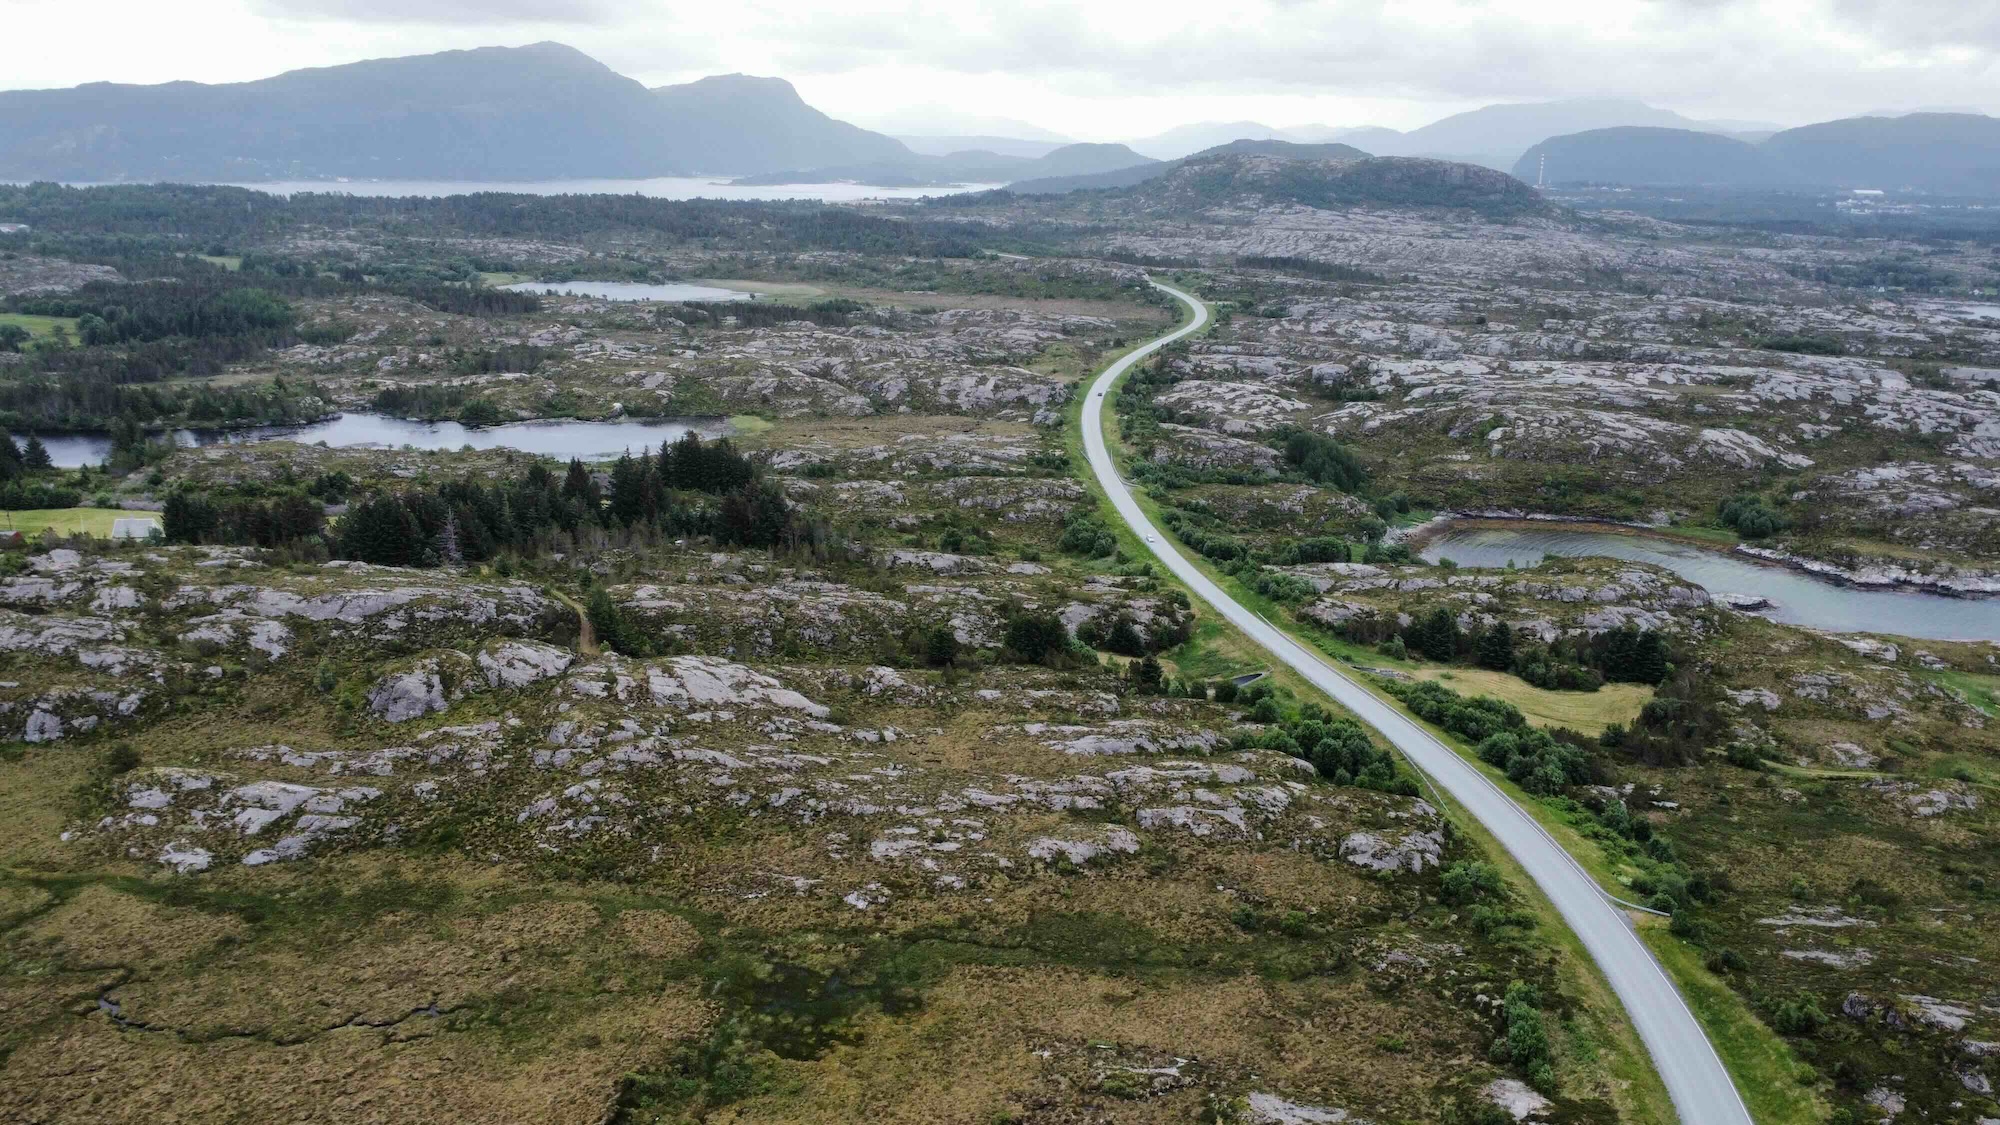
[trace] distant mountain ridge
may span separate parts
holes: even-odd
[[[1112,170],[1130,169],[1142,170],[1159,164],[1120,144],[1076,143],[1062,146],[1034,159],[983,151],[955,152],[944,156],[912,155],[867,163],[790,170],[740,178],[734,182],[749,185],[832,182],[855,182],[879,186],[925,186],[952,183],[1000,183],[1019,178],[1086,176]]]
[[[1089,174],[1062,175],[1023,179],[1009,184],[1007,189],[1022,194],[1058,194],[1078,190],[1100,190],[1131,187],[1162,176],[1189,162],[1225,155],[1262,155],[1294,160],[1343,160],[1366,159],[1371,154],[1344,144],[1298,144],[1281,140],[1239,139],[1215,146],[1176,161],[1150,163]]]
[[[1071,142],[984,135],[914,135],[896,134],[895,138],[918,155],[945,156],[968,151],[981,151],[1027,159],[1038,159]]]
[[[1442,208],[1469,211],[1497,221],[1556,213],[1537,190],[1506,173],[1467,163],[1405,157],[1376,157],[1346,144],[1301,144],[1271,139],[1239,139],[1178,160],[1088,176],[1054,178],[1010,184],[1008,191],[1023,195],[1054,195],[1079,190],[1100,190],[1162,208],[1197,211],[1245,197],[1323,208],[1358,206]]]
[[[1548,182],[1599,182],[1645,186],[1702,185],[1744,188],[1905,188],[1950,194],[2000,197],[2000,119],[1976,114],[1920,113],[1891,117],[1861,117],[1821,123],[1781,131],[1758,143],[1699,135],[1673,129],[1605,129],[1553,137],[1527,150],[1515,168],[1515,175],[1531,180],[1546,158]]]
[[[1700,123],[1675,112],[1628,99],[1582,98],[1540,103],[1497,104],[1453,115],[1393,138],[1374,137],[1374,151],[1388,155],[1423,156],[1477,163],[1501,170],[1514,169],[1525,150],[1548,137],[1592,129],[1615,127],[1665,127],[1707,132]]]
[[[505,180],[764,172],[783,168],[899,159],[912,155],[899,141],[830,118],[807,105],[783,79],[729,75],[651,90],[566,45],[542,43],[520,48],[481,48],[293,71],[251,82],[217,85],[177,82],[153,86],[96,83],[70,89],[0,92],[0,178],[80,181],[317,179],[334,178]]]
[[[1635,126],[1682,128],[1701,132],[1730,134],[1742,130],[1776,131],[1778,127],[1751,122],[1714,122],[1697,120],[1635,100],[1612,98],[1578,98],[1536,103],[1501,103],[1455,114],[1407,132],[1379,126],[1339,127],[1304,124],[1278,129],[1255,122],[1206,122],[1183,126],[1130,142],[1135,150],[1170,159],[1236,139],[1271,139],[1302,143],[1345,142],[1380,155],[1418,156],[1480,164],[1503,171],[1511,169],[1525,149],[1549,137],[1601,128]]]
[[[666,113],[670,149],[689,170],[708,172],[877,160],[894,160],[910,155],[906,146],[892,138],[832,118],[804,102],[790,83],[782,79],[731,74],[651,90]]]
[[[1539,193],[1510,175],[1474,164],[1407,157],[1320,158],[1279,155],[1247,148],[1225,149],[1188,158],[1167,174],[1134,189],[1150,198],[1206,205],[1245,194],[1318,208],[1360,205],[1400,207],[1434,207],[1471,210],[1496,219],[1551,212]]]
[[[1251,121],[1231,122],[1201,122],[1177,126],[1152,136],[1137,139],[1127,142],[1134,150],[1161,160],[1179,159],[1239,139],[1280,140],[1297,141],[1305,139],[1290,135],[1288,130],[1278,129]]]

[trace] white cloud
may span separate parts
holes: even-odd
[[[593,25],[617,22],[622,7],[607,0],[256,0],[251,10],[272,17],[325,23],[398,24],[434,26]]]
[[[1807,122],[1877,108],[1970,103],[2000,110],[2000,8],[1967,0],[1373,0],[965,0],[747,0],[702,6],[681,0],[181,0],[95,0],[91,22],[109,31],[77,37],[73,6],[50,0],[10,0],[10,22],[36,50],[11,56],[0,85],[47,86],[89,81],[236,80],[358,58],[553,38],[566,42],[651,85],[728,71],[783,75],[829,112],[882,119],[909,105],[1025,119],[1067,135],[1101,138],[1147,134],[1176,123],[1208,119],[1408,126],[1480,103],[1591,95],[1637,97],[1694,115]]]

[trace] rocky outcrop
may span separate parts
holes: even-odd
[[[481,649],[475,658],[489,688],[518,688],[558,676],[568,668],[575,658],[570,651],[540,642],[510,640],[491,643]]]
[[[367,692],[366,699],[370,712],[387,722],[400,723],[445,710],[463,693],[461,677],[466,673],[471,662],[459,654],[424,660],[405,670],[390,673],[377,680]]]
[[[1406,872],[1420,875],[1426,868],[1441,866],[1445,840],[1441,829],[1433,828],[1406,832],[1393,836],[1369,832],[1355,832],[1345,837],[1340,843],[1340,856],[1348,862],[1374,872]]]

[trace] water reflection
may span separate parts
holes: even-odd
[[[511,291],[540,294],[552,290],[565,295],[593,297],[615,301],[639,301],[644,300],[686,302],[732,301],[754,299],[753,293],[710,286],[682,283],[657,284],[603,281],[564,281],[560,282],[525,282],[499,287]]]
[[[2000,599],[1964,599],[1917,592],[1861,589],[1839,586],[1791,570],[1750,561],[1738,556],[1653,537],[1561,529],[1461,528],[1445,532],[1427,543],[1421,553],[1428,562],[1447,557],[1460,565],[1473,567],[1534,566],[1546,556],[1567,557],[1599,556],[1650,563],[1665,568],[1715,594],[1743,594],[1767,599],[1772,607],[1759,613],[1774,620],[1838,632],[1875,632],[1929,639],[2000,640]]]
[[[545,420],[473,428],[453,421],[421,422],[370,413],[348,413],[326,421],[303,426],[276,426],[229,430],[179,430],[172,435],[177,444],[189,447],[285,440],[306,444],[323,443],[336,448],[400,448],[407,446],[429,450],[506,448],[544,456],[601,460],[668,443],[691,431],[715,437],[727,432],[727,422],[717,418],[595,421]],[[103,463],[110,454],[108,434],[42,434],[55,465],[67,468]]]

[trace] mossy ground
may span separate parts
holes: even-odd
[[[46,1121],[482,1120],[643,1121],[995,1120],[1003,1116],[1186,1121],[1210,1103],[1264,1088],[1382,1120],[1437,1120],[1503,1069],[1486,1060],[1495,1018],[1477,998],[1528,978],[1550,998],[1564,1121],[1614,1120],[1627,1103],[1599,999],[1577,986],[1574,959],[1540,931],[1512,925],[1485,937],[1437,897],[1435,870],[1383,878],[1279,839],[1220,842],[1151,833],[1140,853],[1107,866],[1021,868],[971,894],[931,894],[866,855],[833,856],[824,839],[844,822],[801,825],[707,806],[627,838],[548,849],[521,828],[515,812],[549,780],[525,764],[495,769],[436,810],[409,801],[388,806],[402,833],[362,833],[295,862],[176,876],[92,827],[120,806],[105,776],[111,746],[128,743],[141,771],[170,766],[319,785],[319,775],[238,752],[272,744],[357,754],[481,720],[615,717],[617,708],[559,698],[550,686],[469,695],[443,714],[387,725],[356,702],[381,672],[433,652],[436,636],[358,636],[299,626],[295,654],[273,662],[235,651],[208,653],[226,672],[138,724],[59,744],[17,748],[0,759],[0,1098],[9,1113]],[[1089,766],[1024,733],[1023,722],[1096,722],[1066,700],[1108,698],[1137,716],[1163,705],[1192,726],[1233,729],[1228,707],[1135,697],[1108,666],[1054,673],[974,661],[950,673],[918,669],[905,652],[902,674],[939,695],[924,703],[868,698],[855,688],[826,695],[844,725],[912,732],[869,759],[954,786],[1067,776]],[[216,581],[328,590],[376,586],[397,576],[251,564],[217,576],[171,550],[133,583],[151,592]],[[702,550],[608,543],[533,576],[577,596],[586,569],[634,579],[709,566]],[[1207,624],[1169,662],[1189,676],[1218,676],[1257,663],[1234,636]],[[1022,582],[1040,603],[1121,567],[1047,553],[1048,576],[957,579],[977,589]],[[831,895],[774,891],[772,871],[834,885],[886,879],[897,898],[863,914]],[[1070,833],[1128,821],[1130,808],[1023,816],[1007,833]],[[704,748],[739,754],[769,743],[749,724],[690,729]],[[1046,525],[999,525],[996,560],[1049,549]],[[808,650],[772,670],[787,680],[863,670]],[[178,615],[152,610],[138,638],[180,655]],[[1394,810],[1401,797],[1327,789],[1360,818]],[[898,589],[935,578],[875,576],[857,562],[828,575]],[[1185,1080],[1154,1086],[1129,1075],[1186,1058]],[[8,675],[57,667],[53,658],[13,655]],[[451,584],[495,579],[430,572],[409,580]],[[1481,855],[1474,843],[1452,841],[1452,858]],[[799,747],[844,753],[830,735]]]

